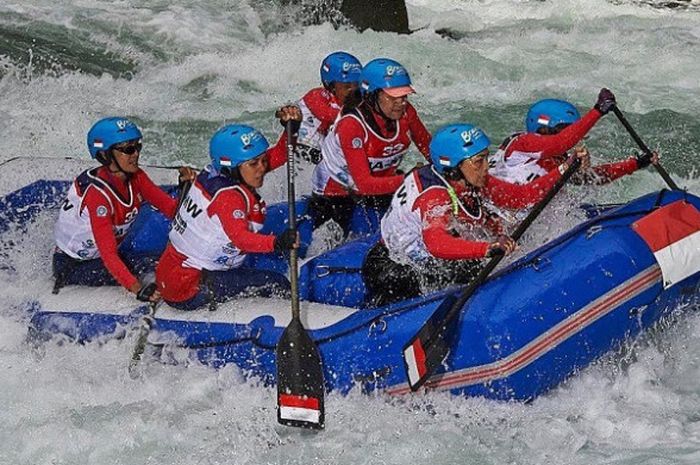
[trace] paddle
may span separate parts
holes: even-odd
[[[457,331],[457,322],[465,304],[475,291],[487,278],[503,258],[505,254],[499,254],[490,260],[480,272],[458,296],[451,295],[445,299],[412,339],[405,345],[402,352],[409,385],[412,391],[416,391],[425,383],[436,368],[442,364],[453,344],[453,339]],[[540,202],[533,208],[511,236],[515,241],[519,240],[527,229],[580,166],[580,159],[576,158],[566,171]]]
[[[135,342],[128,368],[131,378],[137,378],[139,374],[136,369],[141,359],[146,347],[148,337],[152,328],[154,322],[155,314],[161,301],[149,302],[148,307],[148,313],[141,318],[139,333]],[[175,208],[176,215],[190,188],[192,183],[188,181],[185,181],[180,183],[180,190],[176,210]]]
[[[297,249],[291,249],[289,258],[290,270],[292,320],[283,333],[277,345],[276,354],[278,397],[278,423],[289,426],[319,429],[324,428],[324,386],[323,367],[318,349],[301,322],[299,305]],[[292,134],[292,121],[286,123],[287,147],[287,173],[288,189],[289,229],[296,233],[296,219],[294,173],[294,150]]]
[[[139,373],[136,369],[141,359],[146,347],[148,336],[153,325],[157,309],[160,304],[160,300],[156,302],[149,302],[148,307],[148,313],[142,317],[139,326],[139,332],[132,353],[128,368],[129,374],[132,379],[135,379],[139,377]]]
[[[616,116],[640,148],[647,156],[651,157],[652,155],[650,150],[642,140],[626,119],[621,110],[616,106],[612,108]],[[680,190],[680,189],[667,172],[659,163],[653,165],[669,187],[673,190]]]

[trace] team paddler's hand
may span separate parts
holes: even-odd
[[[601,112],[604,116],[616,106],[616,99],[614,94],[610,90],[606,88],[602,88],[600,91],[594,108]]]
[[[587,150],[575,150],[572,154],[571,153],[565,162],[559,165],[558,169],[560,174],[563,175],[574,163],[575,159],[580,159],[582,167],[585,163],[590,168],[590,156]]]
[[[504,235],[499,235],[497,240],[489,244],[486,255],[486,257],[493,257],[497,255],[503,254],[508,255],[516,249],[517,245],[515,241],[511,237]]]
[[[285,231],[275,237],[274,244],[274,250],[279,253],[282,253],[292,249],[298,249],[300,246],[300,240],[298,232],[294,231],[290,229],[286,229]]]
[[[651,164],[656,165],[659,163],[659,156],[658,152],[654,151],[649,154],[635,154],[639,170],[645,168]]]
[[[590,169],[591,165],[590,154],[587,148],[583,145],[577,145],[574,149],[574,153],[575,157],[581,159],[580,171],[586,171]]]
[[[276,111],[275,116],[279,119],[282,126],[286,126],[287,121],[292,121],[301,122],[303,118],[301,111],[298,106],[292,105],[287,105],[282,107]]]
[[[179,174],[179,184],[186,182],[194,182],[195,178],[196,178],[197,174],[196,170],[191,167],[187,166],[182,166],[178,168]]]
[[[129,289],[132,293],[136,294],[136,298],[140,301],[147,302],[156,302],[160,300],[161,296],[157,288],[156,283],[151,283],[142,285],[137,282]]]

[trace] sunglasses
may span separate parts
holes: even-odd
[[[124,146],[114,146],[113,149],[127,155],[132,155],[137,152],[141,151],[143,146],[142,143],[135,143],[137,144],[133,144]]]

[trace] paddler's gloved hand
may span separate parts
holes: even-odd
[[[303,118],[301,111],[298,106],[291,105],[287,105],[282,107],[276,111],[275,115],[279,120],[281,125],[286,128],[287,121],[292,121],[292,134],[297,135],[301,122]]]
[[[658,164],[659,160],[659,155],[656,151],[650,153],[636,154],[636,158],[638,167],[638,169],[642,169],[647,167],[651,164]]]
[[[496,241],[492,242],[489,246],[487,250],[486,257],[490,258],[499,255],[507,255],[511,253],[515,250],[517,244],[515,242],[511,237],[504,235],[499,235]]]
[[[140,301],[147,302],[157,302],[160,298],[160,294],[157,290],[157,286],[156,283],[151,283],[141,286],[141,287],[136,294],[136,298]]]
[[[616,105],[616,100],[614,94],[610,90],[606,88],[602,88],[599,93],[597,101],[594,107],[604,115],[613,109]]]
[[[274,250],[279,253],[285,252],[289,250],[299,248],[299,238],[298,233],[287,228],[284,232],[276,236],[274,242]]]

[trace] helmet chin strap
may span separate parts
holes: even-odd
[[[240,183],[248,185],[244,181],[240,173],[238,166],[233,167],[223,167],[218,171],[222,174],[224,174],[236,183]]]
[[[370,95],[368,100],[374,110],[384,118],[386,122],[392,121],[383,111],[379,103],[379,93],[382,90],[377,90]]]
[[[113,174],[122,173],[128,180],[131,176],[131,174],[126,172],[121,166],[117,159],[114,155],[111,148],[106,151],[102,152],[102,154],[98,160]],[[117,168],[116,171],[112,169],[112,161]]]

